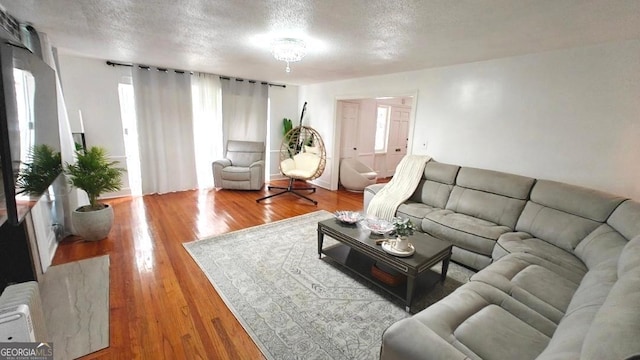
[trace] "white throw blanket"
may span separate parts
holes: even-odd
[[[432,157],[419,155],[407,155],[401,161],[397,167],[394,175],[390,182],[386,185],[373,197],[366,210],[367,214],[383,219],[391,221],[395,215],[397,208],[412,195],[418,185],[424,171],[425,165]]]

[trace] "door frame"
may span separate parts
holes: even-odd
[[[330,190],[337,190],[339,185],[339,167],[341,155],[341,140],[342,142],[341,131],[342,125],[339,101],[358,101],[366,99],[374,99],[382,97],[412,97],[412,102],[409,121],[408,142],[407,154],[412,154],[413,152],[415,121],[418,99],[418,89],[394,92],[392,91],[375,91],[365,94],[361,94],[339,95],[334,98],[334,129],[333,156],[330,186]]]

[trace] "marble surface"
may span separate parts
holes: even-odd
[[[50,339],[54,345],[54,359],[74,359],[109,346],[109,257],[106,255],[98,257],[50,267],[40,283],[40,288],[43,310]]]

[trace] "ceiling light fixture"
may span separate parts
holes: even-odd
[[[275,59],[286,62],[286,67],[285,71],[288,73],[291,71],[289,63],[294,62],[300,61],[306,54],[306,46],[305,42],[299,39],[291,38],[282,38],[275,40],[272,44],[272,53]]]

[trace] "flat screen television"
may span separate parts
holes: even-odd
[[[2,187],[0,202],[0,225],[7,221],[15,225],[19,224],[42,194],[22,195],[16,183],[21,166],[29,159],[30,152],[35,145],[45,144],[60,152],[60,143],[57,108],[55,73],[44,61],[23,46],[4,41],[0,41],[0,50],[0,183]]]

